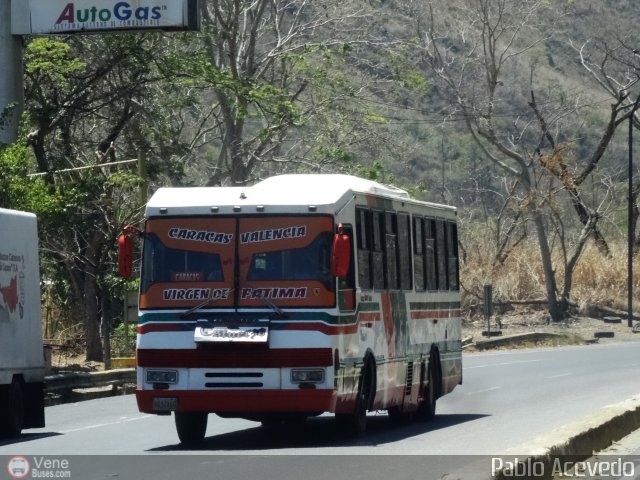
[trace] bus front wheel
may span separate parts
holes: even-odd
[[[336,414],[336,420],[339,426],[350,434],[358,436],[364,434],[366,430],[367,415],[367,411],[374,397],[376,385],[375,384],[375,362],[369,358],[366,362],[363,368],[360,379],[354,412],[347,414]]]
[[[192,446],[200,444],[204,439],[207,426],[208,414],[205,412],[175,412],[175,423],[178,436],[181,443],[187,445]]]

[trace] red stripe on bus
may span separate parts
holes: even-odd
[[[376,312],[360,312],[357,317],[359,322],[360,321],[379,321],[381,320],[381,316],[379,311],[374,311]]]
[[[345,325],[330,325],[319,322],[301,322],[297,323],[284,323],[278,328],[282,330],[307,331],[317,331],[329,336],[332,336],[348,334],[355,334],[358,329],[357,323]]]
[[[185,327],[183,324],[163,322],[164,323],[149,323],[137,326],[137,334],[143,334],[155,332],[171,332],[184,331]]]
[[[136,353],[137,365],[141,367],[205,368],[266,368],[328,366],[333,366],[333,354],[331,348],[271,349],[249,346],[217,345],[215,349],[138,349]]]
[[[207,391],[197,390],[193,391],[175,390],[156,391],[152,390],[136,390],[136,398],[140,412],[153,413],[153,398],[178,398],[178,411],[231,412],[254,414],[260,412],[317,412],[334,411],[336,402],[336,391],[326,389],[310,390],[244,390],[234,389],[230,390]]]

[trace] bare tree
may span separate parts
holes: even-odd
[[[364,21],[366,17],[362,11],[353,8],[346,2],[333,1],[313,2],[306,0],[281,1],[261,0],[248,1],[228,0],[211,0],[202,3],[203,23],[202,81],[209,86],[216,99],[220,129],[219,153],[209,176],[208,184],[218,184],[229,178],[233,184],[247,183],[258,164],[276,159],[289,131],[317,112],[306,108],[301,99],[314,83],[322,80],[323,63],[331,49],[340,49],[353,42],[364,41],[365,35]]]
[[[453,112],[463,119],[470,134],[488,161],[517,182],[523,198],[522,209],[534,226],[545,278],[546,296],[549,312],[554,322],[565,317],[571,285],[570,277],[587,240],[593,238],[604,253],[608,253],[608,247],[598,227],[599,212],[582,197],[580,186],[593,172],[610,142],[617,126],[625,119],[626,96],[619,96],[611,107],[604,131],[589,157],[576,160],[577,173],[568,165],[567,156],[571,149],[571,118],[576,118],[587,106],[576,97],[570,102],[564,93],[555,100],[549,96],[544,99],[544,107],[538,100],[535,71],[535,61],[531,56],[535,49],[554,36],[556,23],[565,16],[564,3],[553,9],[553,3],[540,0],[473,0],[449,2],[446,15],[439,15],[441,6],[429,1],[423,8],[418,2],[410,2],[419,40],[415,46],[432,77],[451,100]],[[550,223],[549,205],[558,201],[552,197],[561,193],[568,196],[569,203],[582,226],[565,273],[564,288],[559,292],[550,239],[556,224]],[[518,79],[530,88],[507,84],[508,80]],[[523,75],[522,71],[530,71],[528,78]]]
[[[629,115],[633,114],[633,125],[637,130],[640,126],[638,111],[634,109],[640,101],[640,53],[637,47],[633,43],[633,37],[612,39],[608,41],[601,37],[595,37],[587,40],[575,47],[584,68],[600,89],[608,94],[613,101],[611,116],[618,115],[609,135],[613,135],[613,130],[624,121],[628,121]],[[633,206],[631,223],[630,227],[633,236],[636,249],[640,246],[637,236],[637,225],[640,212],[638,208],[637,201],[640,194],[640,179],[636,179],[630,192]],[[584,180],[595,167],[599,158],[594,156],[593,160],[586,167],[578,179]],[[606,144],[602,141],[597,152],[606,150]],[[626,115],[619,115],[620,111],[626,111]]]

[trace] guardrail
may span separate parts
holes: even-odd
[[[113,395],[121,393],[127,393],[127,386],[136,384],[136,373],[134,368],[126,368],[97,372],[72,372],[46,375],[45,380],[44,390],[48,398],[46,403],[50,405],[70,401],[76,401],[83,398],[96,398]],[[97,389],[93,392],[75,392],[83,389]]]

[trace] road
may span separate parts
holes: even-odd
[[[436,420],[426,424],[392,424],[384,413],[370,415],[367,436],[356,439],[345,439],[335,430],[331,415],[310,419],[303,428],[279,431],[264,428],[253,422],[210,416],[206,441],[196,452],[178,445],[172,418],[147,415],[137,412],[133,396],[114,397],[47,408],[47,428],[29,431],[17,442],[0,442],[0,455],[38,455],[72,457],[78,468],[86,463],[94,478],[130,478],[122,475],[129,471],[137,479],[152,463],[155,478],[176,478],[177,471],[183,477],[200,478],[198,474],[213,469],[224,475],[216,478],[246,478],[252,467],[261,470],[260,478],[287,478],[293,472],[303,473],[306,479],[329,478],[333,467],[338,478],[344,477],[346,467],[362,474],[362,478],[381,478],[378,473],[400,469],[411,478],[440,478],[446,473],[481,460],[482,456],[500,455],[506,450],[575,420],[609,404],[616,403],[640,392],[640,342],[468,354],[464,355],[464,384],[439,401]],[[73,455],[129,455],[125,457],[84,459]],[[194,455],[184,460],[176,460],[176,455]]]

